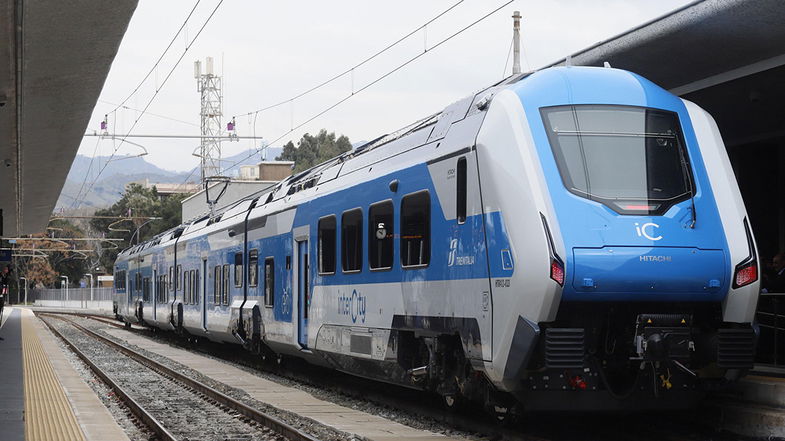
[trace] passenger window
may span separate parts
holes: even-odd
[[[361,209],[355,209],[343,213],[342,218],[342,267],[344,272],[360,272],[362,268],[362,213]]]
[[[248,283],[249,287],[254,287],[258,286],[258,250],[251,250],[249,253],[248,276]]]
[[[195,304],[199,304],[199,271],[197,270],[193,270],[192,273],[192,279],[193,303]]]
[[[176,270],[175,290],[178,291],[182,289],[182,265],[177,265]]]
[[[225,306],[229,304],[229,299],[230,277],[230,264],[223,264],[223,273],[222,296],[222,302]]]
[[[190,303],[190,287],[189,278],[187,272],[184,274],[183,283],[183,303],[187,304]]]
[[[234,281],[235,287],[239,288],[243,286],[243,279],[242,281],[243,273],[243,257],[242,253],[236,253],[234,257]]]
[[[274,259],[271,257],[265,259],[264,284],[264,288],[265,306],[272,307],[274,304]]]
[[[400,249],[402,266],[407,267],[428,265],[430,256],[430,199],[427,190],[402,197],[401,206],[401,226]]]
[[[221,279],[222,281],[221,272],[221,266],[214,266],[214,305],[220,304],[221,298]]]
[[[336,252],[336,216],[328,216],[319,220],[318,227],[318,270],[319,274],[335,274]]]
[[[169,268],[168,286],[168,290],[171,291],[172,291],[173,288],[172,283],[173,285],[174,275],[174,269],[171,265]]]
[[[150,279],[148,278],[144,278],[143,285],[143,301],[146,302],[150,302]]]
[[[135,290],[138,292],[142,291],[142,276],[141,272],[137,272],[135,278]]]
[[[457,165],[456,188],[456,217],[459,224],[465,223],[467,210],[467,165],[465,157],[461,157],[458,161]]]
[[[371,206],[369,210],[368,238],[369,246],[369,263],[371,269],[388,269],[392,268],[393,260],[393,228],[394,210],[392,201],[384,201]]]

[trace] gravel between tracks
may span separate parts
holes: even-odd
[[[172,343],[166,338],[150,334],[143,334],[146,338],[225,363],[264,379],[307,392],[319,399],[346,407],[382,417],[410,427],[441,434],[453,438],[463,438],[475,440],[484,440],[488,438],[477,434],[458,430],[444,423],[416,413],[386,406],[346,395],[341,392],[287,378],[276,374],[256,369],[199,351],[194,351]],[[72,317],[70,318],[83,326],[137,351],[146,356],[220,391],[229,396],[272,415],[291,425],[312,434],[324,441],[348,439],[360,439],[352,434],[347,434],[298,415],[276,408],[252,398],[243,391],[230,387],[177,362],[121,340],[103,331],[111,328],[107,325],[91,319]],[[324,428],[323,431],[310,430],[314,426]]]
[[[201,440],[220,440],[255,441],[278,440],[284,439],[267,428],[253,422],[248,422],[237,413],[225,410],[219,406],[211,404],[199,395],[185,388],[182,384],[164,377],[116,350],[86,335],[65,322],[49,319],[48,321],[116,382],[135,400],[146,410],[152,414],[173,434],[179,439],[192,441]]]

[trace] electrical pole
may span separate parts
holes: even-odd
[[[514,19],[513,26],[514,31],[513,40],[513,44],[514,48],[513,53],[513,60],[512,75],[521,74],[520,46],[520,22],[521,16],[519,11],[514,11],[514,15],[511,17]]]
[[[194,66],[194,76],[197,81],[197,89],[201,96],[201,144],[200,149],[201,167],[201,181],[204,182],[207,177],[218,175],[221,170],[220,163],[221,159],[222,109],[222,77],[215,75],[213,71],[213,57],[206,57],[205,70],[203,74],[201,61],[195,61]]]

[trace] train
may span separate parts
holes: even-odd
[[[717,125],[708,112],[632,72],[608,67],[561,66],[513,76],[447,106],[444,110],[281,181],[269,189],[181,225],[120,252],[114,267],[116,313],[126,321],[243,347],[266,357],[295,358],[350,374],[434,393],[449,407],[476,402],[501,419],[531,411],[643,411],[692,407],[705,395],[739,379],[753,366],[757,329],[754,317],[759,293],[758,255],[748,216]]]

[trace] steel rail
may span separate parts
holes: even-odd
[[[272,416],[266,414],[222,393],[199,381],[188,377],[144,355],[111,340],[68,319],[60,318],[86,334],[114,348],[163,375],[168,376],[183,383],[206,396],[256,422],[268,428],[289,440],[296,441],[319,441],[318,439],[295,428]]]
[[[95,364],[89,358],[61,333],[45,320],[42,320],[44,324],[68,346],[81,360],[87,364],[90,368],[103,382],[109,386],[134,414],[139,418],[157,435],[164,441],[178,441],[173,434],[166,429],[155,417],[150,414],[139,404],[123,389]],[[79,326],[70,321],[52,314],[40,314],[50,317],[65,321],[74,325]]]

